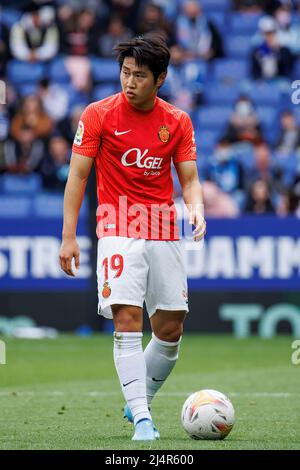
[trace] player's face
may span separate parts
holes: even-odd
[[[165,74],[161,74],[158,78],[156,83],[154,77],[148,66],[138,66],[134,58],[132,57],[126,57],[124,60],[121,71],[121,81],[122,89],[126,97],[127,101],[135,107],[144,110],[150,109],[153,107],[158,88],[162,84]]]

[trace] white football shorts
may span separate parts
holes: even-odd
[[[144,300],[150,318],[158,309],[165,310],[184,311],[188,312],[187,281],[186,270],[183,257],[181,241],[169,241],[149,240],[113,236],[100,238],[98,242],[97,272],[98,292],[98,313],[107,318],[112,318],[111,304],[122,304],[143,307]]]

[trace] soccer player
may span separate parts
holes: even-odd
[[[192,123],[187,114],[156,96],[165,79],[170,56],[168,48],[159,36],[149,35],[136,38],[116,46],[120,68],[122,92],[89,105],[82,114],[74,141],[69,175],[65,191],[64,204],[64,221],[60,254],[61,267],[68,275],[75,276],[71,260],[75,259],[75,267],[79,268],[79,248],[76,238],[78,216],[91,166],[95,164],[99,205],[97,212],[98,255],[97,268],[99,312],[105,317],[114,319],[114,361],[126,403],[124,411],[128,420],[134,423],[135,429],[133,440],[153,440],[159,438],[159,433],[153,424],[150,411],[151,401],[171,372],[178,357],[185,316],[188,311],[187,298],[187,282],[172,193],[171,160],[174,163],[182,189],[184,201],[189,211],[189,220],[194,226],[194,241],[199,241],[205,234],[205,222],[201,210],[203,202],[202,191],[197,172],[195,144]],[[143,301],[145,300],[152,330],[152,338],[144,352],[142,347],[143,313]]]

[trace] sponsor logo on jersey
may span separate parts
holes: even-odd
[[[137,166],[138,168],[155,169],[161,169],[161,166],[163,158],[159,157],[151,156],[146,156],[150,150],[146,148],[143,152],[138,148],[133,148],[126,151],[123,155],[121,159],[121,163],[126,167],[131,166]]]
[[[83,136],[84,132],[84,125],[82,121],[79,121],[77,131],[74,140],[74,144],[80,146],[82,143]]]
[[[110,288],[109,284],[107,280],[105,283],[104,281],[102,292],[102,297],[104,298],[108,298],[110,296],[111,292],[111,286]]]
[[[159,131],[158,134],[159,138],[163,143],[167,143],[168,142],[170,137],[170,133],[167,127],[165,126],[161,126]]]

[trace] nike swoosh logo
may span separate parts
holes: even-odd
[[[123,387],[125,387],[130,384],[138,380],[139,379],[135,379],[125,384],[123,384]]]
[[[122,132],[115,130],[115,135],[117,136],[125,134],[131,132],[131,130],[121,131]]]
[[[164,379],[160,379],[152,378],[153,381],[158,382],[162,382],[166,380]]]

